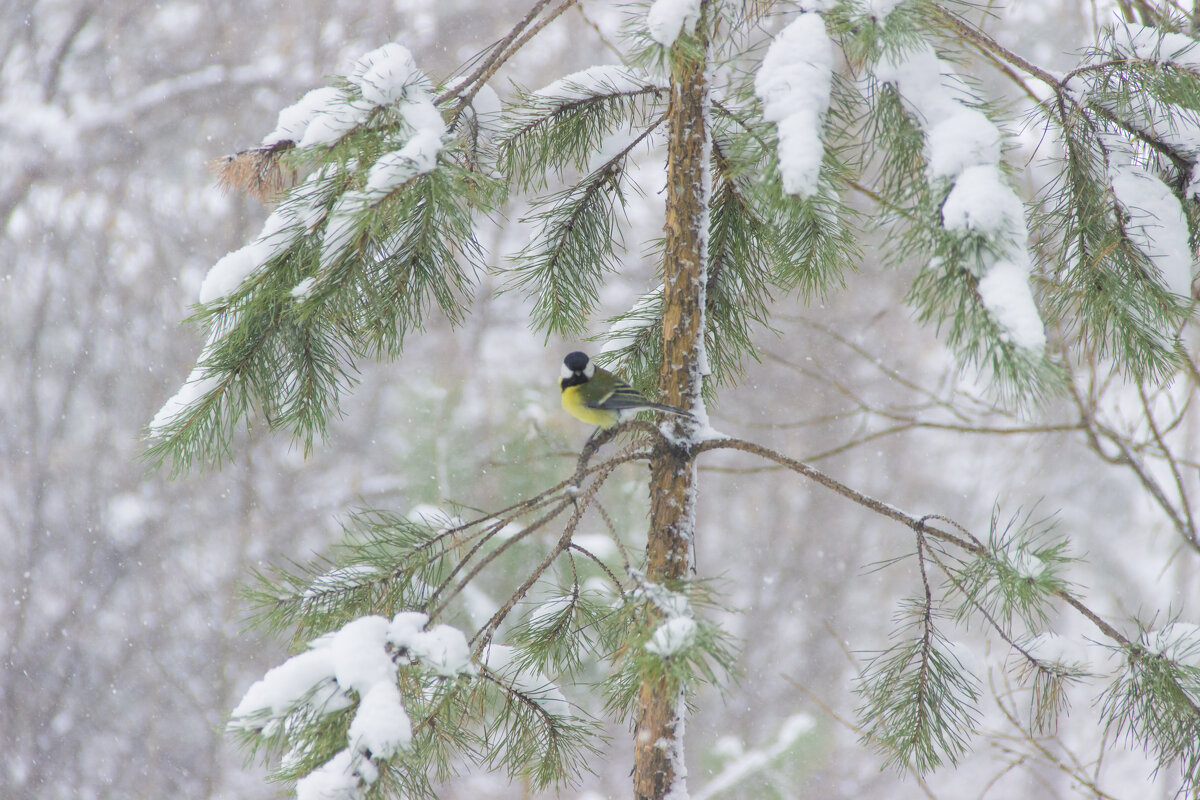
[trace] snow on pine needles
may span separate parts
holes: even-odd
[[[879,82],[895,86],[905,107],[924,131],[927,180],[936,188],[951,185],[942,208],[942,226],[948,231],[983,237],[987,244],[963,265],[979,278],[978,289],[983,305],[1002,330],[1002,338],[1023,349],[1040,355],[1047,340],[1028,280],[1033,266],[1026,247],[1027,229],[1023,203],[1006,180],[1001,165],[1001,133],[994,123],[980,110],[971,106],[973,100],[964,83],[930,46],[924,44],[897,57],[883,57],[874,70]]]
[[[781,31],[769,47],[755,78],[755,93],[763,104],[764,118],[777,126],[779,170],[785,192],[805,199],[817,193],[819,174],[824,152],[821,136],[824,118],[829,106],[833,64],[833,46],[820,13],[801,13]]]

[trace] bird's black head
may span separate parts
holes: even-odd
[[[588,382],[594,374],[596,369],[586,354],[579,351],[569,353],[564,359],[560,373],[560,386],[564,390],[572,386],[577,386]]]
[[[565,357],[563,362],[565,367],[573,373],[580,373],[584,372],[589,363],[589,357],[584,353],[580,351],[575,351],[570,353]]]

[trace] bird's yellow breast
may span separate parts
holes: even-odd
[[[620,418],[616,411],[591,408],[585,404],[582,390],[584,385],[577,385],[561,389],[561,403],[564,410],[583,422],[606,428],[615,425]]]

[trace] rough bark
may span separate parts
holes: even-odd
[[[678,56],[673,70],[669,128],[664,269],[663,342],[660,384],[665,402],[693,409],[699,400],[704,309],[708,137],[706,108],[708,89],[704,58],[686,61]],[[650,527],[647,548],[647,580],[669,586],[687,576],[691,563],[696,473],[687,447],[663,444],[653,455],[650,466]],[[635,731],[634,795],[640,800],[662,800],[682,776],[682,741],[685,705],[681,700],[681,688],[661,680],[644,682],[640,689]]]

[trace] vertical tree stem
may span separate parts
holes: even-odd
[[[674,47],[669,122],[664,268],[663,343],[659,380],[665,401],[694,410],[700,402],[703,359],[705,273],[710,142],[707,127],[708,81],[706,72],[707,34],[703,17],[697,26],[701,57],[687,57],[680,46]],[[646,574],[649,581],[670,586],[687,576],[691,564],[696,474],[691,454],[686,446],[663,442],[656,447],[650,462],[650,528],[648,537]],[[684,688],[661,679],[645,681],[640,688],[635,729],[634,795],[639,800],[661,800],[677,786],[681,789],[685,775],[682,740],[686,705],[683,701]],[[690,423],[676,421],[677,429]]]

